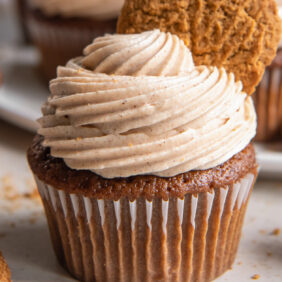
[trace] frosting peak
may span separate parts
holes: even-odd
[[[162,76],[171,76],[176,75],[184,71],[191,71],[194,66],[191,52],[188,50],[183,41],[176,36],[169,33],[164,33],[159,30],[145,32],[137,35],[108,35],[95,39],[93,43],[84,49],[84,56],[79,63],[84,67],[96,73],[102,73],[120,75],[129,75],[134,76],[139,75]]]
[[[256,117],[252,100],[242,90],[242,82],[235,82],[233,74],[229,74],[223,69],[203,66],[195,67],[190,52],[179,38],[157,30],[135,35],[112,35],[97,39],[83,51],[85,56],[70,61],[65,67],[58,67],[58,77],[50,82],[51,95],[43,108],[43,116],[39,133],[44,136],[43,146],[51,146],[51,154],[55,157],[63,158],[68,166],[75,169],[88,169],[106,178],[121,177],[144,174],[150,174],[167,177],[195,169],[207,169],[221,164],[246,147],[255,134],[256,124]]]

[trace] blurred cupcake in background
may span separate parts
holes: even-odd
[[[64,65],[70,58],[81,55],[82,49],[96,37],[108,33],[112,33],[115,31],[117,18],[124,1],[122,0],[34,0],[29,0],[27,4],[27,17],[28,31],[34,44],[38,47],[41,55],[41,67],[44,77],[48,80],[56,76],[56,67],[59,65]]]
[[[27,4],[27,0],[16,0],[16,9],[17,9],[19,25],[22,32],[22,36],[24,44],[25,43],[30,43],[30,37],[27,26],[26,18]]]
[[[266,68],[263,78],[259,85],[257,86],[255,94],[253,95],[256,109],[257,113],[257,133],[255,139],[257,141],[273,141],[282,140],[282,87],[281,83],[282,73],[282,40],[281,40],[278,47],[277,54],[270,66]],[[282,0],[277,0],[279,15],[282,20]]]

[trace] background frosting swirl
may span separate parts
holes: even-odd
[[[119,14],[123,4],[125,0],[29,0],[30,6],[36,8],[40,9],[44,14],[51,16],[55,16],[59,15],[66,18],[73,17],[81,17],[101,19],[107,19],[116,18]]]
[[[51,95],[42,109],[43,116],[40,120],[41,126],[38,133],[44,136],[43,145],[51,147],[51,155],[62,158],[68,166],[75,169],[88,169],[106,178],[121,177],[144,174],[150,174],[167,177],[195,169],[207,169],[221,164],[246,147],[255,134],[256,126],[256,116],[251,98],[242,92],[242,83],[234,81],[234,75],[226,73],[224,69],[203,66],[194,67],[190,52],[176,36],[156,30],[136,35],[111,35],[97,39],[85,49],[84,56],[70,61],[65,67],[58,67],[58,77],[50,82]]]

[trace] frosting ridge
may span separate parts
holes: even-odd
[[[84,57],[80,62],[82,66],[96,73],[103,73],[121,75],[129,75],[133,76],[140,75],[151,75],[155,76],[176,75],[181,72],[186,71],[191,71],[194,66],[192,55],[183,42],[175,35],[154,30],[135,35],[106,35],[97,39],[91,44],[84,49]]]
[[[223,68],[200,66],[195,68],[190,51],[178,37],[157,30],[135,35],[110,35],[97,39],[85,49],[84,56],[72,60],[64,67],[58,67],[58,77],[50,82],[51,96],[42,108],[43,116],[40,120],[41,127],[38,132],[44,136],[43,146],[51,146],[51,155],[62,158],[68,166],[75,169],[88,169],[106,178],[123,177],[142,174],[150,174],[167,177],[195,169],[207,169],[221,164],[246,147],[255,134],[256,126],[256,117],[252,100],[242,90],[242,82],[235,82],[233,74],[228,74]],[[130,67],[136,62],[135,68]]]

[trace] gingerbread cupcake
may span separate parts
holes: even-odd
[[[28,160],[35,177],[44,205],[55,252],[59,260],[74,277],[85,281],[210,281],[230,268],[235,257],[248,200],[257,174],[257,166],[253,147],[250,143],[256,131],[256,115],[251,98],[242,91],[242,82],[235,82],[234,75],[221,68],[194,65],[190,51],[177,36],[156,30],[132,35],[108,35],[97,39],[84,50],[84,55],[69,61],[65,67],[58,67],[58,77],[50,82],[50,96],[42,109],[41,127],[28,151]]]
[[[56,67],[59,65],[64,65],[69,59],[80,55],[84,47],[90,43],[95,37],[103,35],[105,33],[111,33],[115,32],[117,18],[124,0],[82,0],[78,1],[74,0],[28,0],[28,4],[26,13],[28,29],[32,40],[39,50],[41,55],[41,68],[46,79],[48,80],[56,76]]]

